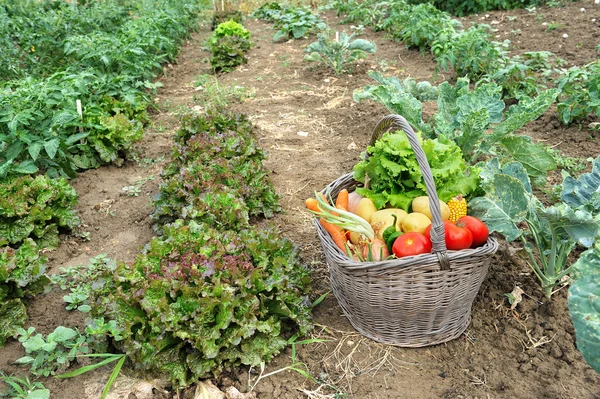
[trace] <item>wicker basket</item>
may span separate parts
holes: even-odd
[[[374,129],[371,145],[391,126],[400,127],[407,135],[423,174],[431,204],[432,222],[431,237],[433,253],[377,262],[356,262],[345,255],[334,243],[330,236],[319,223],[315,223],[330,271],[333,291],[344,313],[354,327],[362,334],[378,342],[405,347],[420,347],[442,343],[458,337],[465,331],[470,321],[472,303],[486,275],[491,257],[499,247],[497,241],[491,237],[483,247],[458,251],[447,251],[444,238],[444,230],[437,193],[426,157],[413,130],[405,119],[397,115],[389,115],[381,120]],[[334,199],[343,188],[353,191],[358,184],[348,173],[328,185],[324,191],[328,191]]]

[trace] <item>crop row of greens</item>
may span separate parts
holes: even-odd
[[[267,217],[280,210],[279,199],[262,164],[266,154],[259,148],[251,125],[245,116],[222,111],[185,117],[176,136],[170,163],[163,173],[160,193],[155,200],[154,218],[158,233],[132,263],[115,263],[102,256],[92,259],[90,264],[64,269],[52,280],[70,293],[64,297],[68,308],[88,312],[92,316],[84,334],[72,329],[58,328],[46,338],[29,330],[17,329],[17,334],[29,354],[17,362],[31,365],[31,372],[37,375],[55,375],[75,361],[77,356],[92,351],[113,351],[126,355],[136,369],[166,376],[175,388],[190,385],[199,379],[218,375],[224,370],[241,364],[257,366],[270,360],[294,338],[294,333],[305,335],[311,328],[309,293],[310,279],[308,271],[299,261],[297,248],[274,227],[258,228],[250,223],[250,218]],[[58,341],[57,351],[65,351],[62,365],[52,361],[51,351],[36,343],[52,341],[66,334],[68,338]],[[3,338],[14,335],[15,326]],[[15,306],[11,301],[5,307]]]
[[[149,81],[161,70],[160,63],[174,59],[183,39],[194,26],[200,11],[206,6],[201,2],[190,4],[184,0],[104,1],[77,2],[46,0],[19,0],[0,4],[0,39],[3,50],[0,54],[0,206],[0,312],[0,344],[25,322],[26,314],[21,298],[35,295],[46,280],[44,276],[46,258],[40,255],[42,250],[57,248],[59,229],[69,231],[80,225],[74,209],[78,195],[65,177],[73,177],[77,170],[93,168],[106,163],[122,161],[122,157],[142,135],[142,124],[147,120],[146,109],[150,101],[148,90],[156,86]],[[78,100],[82,108],[78,113]]]
[[[375,30],[383,30],[393,38],[421,51],[430,51],[436,58],[440,69],[446,70],[453,69],[459,77],[467,77],[476,82],[494,82],[502,86],[504,98],[514,98],[518,100],[523,96],[533,96],[552,86],[560,88],[557,96],[559,119],[566,125],[576,122],[583,122],[589,116],[595,115],[600,117],[600,60],[584,66],[575,66],[567,70],[558,68],[565,62],[549,52],[527,52],[513,57],[507,56],[511,41],[498,42],[493,40],[492,29],[489,25],[477,24],[466,29],[448,13],[440,10],[430,3],[415,5],[403,0],[395,0],[384,2],[373,0],[358,1],[354,0],[336,0],[331,3],[338,13],[345,15],[344,22],[365,24]]]

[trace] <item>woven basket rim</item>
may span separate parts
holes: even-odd
[[[338,265],[351,270],[363,270],[382,271],[404,267],[427,266],[433,263],[440,264],[439,256],[433,253],[423,254],[374,262],[364,262],[357,261],[347,256],[333,241],[330,235],[321,225],[318,221],[318,218],[314,218],[314,222],[325,252]],[[495,253],[499,246],[498,242],[494,237],[489,236],[487,241],[484,245],[479,247],[460,250],[444,250],[452,270],[452,265],[453,261],[471,258],[487,257]],[[322,192],[345,183],[349,184],[359,185],[360,183],[354,180],[351,172],[335,180],[326,187]]]

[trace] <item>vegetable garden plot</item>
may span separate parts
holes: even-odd
[[[495,259],[495,265],[475,303],[473,324],[462,339],[426,353],[387,349],[366,342],[353,333],[334,300],[328,297],[316,310],[316,322],[327,327],[328,332],[317,328],[314,336],[332,339],[330,343],[296,346],[296,359],[307,365],[311,374],[337,383],[340,389],[356,397],[392,397],[409,393],[415,397],[492,396],[528,397],[553,396],[593,397],[597,379],[583,363],[573,344],[562,289],[553,304],[539,304],[537,299],[542,297],[533,279],[524,261],[505,248]],[[269,154],[265,161],[286,212],[274,219],[287,236],[302,246],[304,260],[312,267],[316,280],[314,298],[330,289],[310,216],[302,212],[303,202],[317,188],[351,170],[368,138],[372,124],[387,110],[371,102],[353,103],[352,90],[374,83],[364,72],[371,68],[405,77],[404,73],[427,79],[435,64],[389,42],[377,34],[367,33],[367,38],[377,43],[379,53],[359,64],[352,77],[337,77],[323,69],[305,70],[302,45],[308,42],[271,44],[273,31],[265,25],[249,21],[244,24],[259,46],[248,53],[249,64],[219,78],[221,87],[245,86],[254,89],[255,97],[235,105],[236,111],[247,113],[254,124],[261,126],[259,137],[261,145]],[[78,187],[83,218],[91,228],[91,242],[80,241],[78,246],[62,244],[58,251],[50,254],[50,267],[56,269],[73,255],[78,257],[77,264],[84,264],[89,256],[109,250],[112,258],[118,254],[131,260],[151,235],[146,192],[157,193],[157,182],[151,180],[143,186],[139,197],[119,196],[122,187],[134,186],[138,175],[158,174],[160,170],[127,164],[124,169],[100,169],[81,176],[81,184],[98,185],[96,194]],[[168,85],[157,97],[173,102],[155,120],[166,120],[168,112],[177,112],[177,105],[193,106],[193,96],[203,92],[191,86],[198,73],[198,44],[192,51],[183,51],[179,64],[170,69],[169,76],[161,79]],[[296,373],[278,373],[260,380],[255,386],[260,398],[301,398],[309,395],[295,388],[331,395],[334,391],[326,386],[320,387]],[[170,144],[160,136],[154,135],[144,145],[146,156],[170,152]],[[52,391],[64,397],[81,397],[79,379],[52,386]],[[511,291],[517,283],[528,293],[512,314],[503,295]],[[36,299],[31,320],[39,320],[44,333],[53,332],[56,322],[44,316],[43,306]],[[244,387],[248,379],[246,369],[227,376],[218,382]],[[275,358],[263,374],[289,366],[291,351]],[[63,308],[61,294],[52,296],[58,309]],[[13,359],[23,356],[12,344],[6,350],[14,351]],[[343,30],[334,23],[330,14],[327,23]],[[569,155],[596,156],[589,152]],[[320,165],[321,171],[315,172],[314,165]],[[573,148],[563,143],[567,152]],[[308,132],[306,138],[297,132]]]

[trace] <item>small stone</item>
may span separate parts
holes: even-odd
[[[585,8],[582,7],[580,10],[582,13],[586,11]]]
[[[563,34],[563,38],[565,38],[565,39],[569,37],[568,34],[564,33],[566,34]]]
[[[327,78],[323,80],[325,81],[324,82],[328,83],[331,81],[329,80],[331,79]]]
[[[296,133],[298,134],[297,135],[302,137],[306,137],[310,134],[308,132],[300,131]]]

